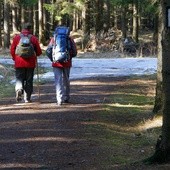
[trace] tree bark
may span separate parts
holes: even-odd
[[[138,16],[139,15],[138,12],[138,0],[133,0],[133,25],[132,30],[133,28],[132,36],[135,41],[138,42],[138,33],[139,29]]]
[[[7,49],[9,48],[10,44],[10,29],[9,25],[10,21],[9,10],[10,12],[10,7],[7,0],[4,0],[4,14],[5,12],[4,19],[4,40],[3,38],[4,42],[4,48]]]
[[[127,37],[127,20],[126,16],[127,10],[127,8],[126,4],[123,8],[122,6],[121,20],[121,25],[122,37],[125,38]]]
[[[0,47],[2,47],[2,31],[3,27],[2,29],[2,24],[0,24]],[[0,11],[3,9],[2,4],[0,1]],[[1,11],[0,14],[0,18],[3,18],[2,13]]]
[[[39,21],[39,41],[42,42],[43,42],[43,0],[39,0],[38,3],[38,9],[39,13],[38,11]]]
[[[110,0],[106,0],[105,5],[106,7],[104,17],[104,31],[107,32],[109,30],[110,26]]]
[[[160,48],[159,57],[163,56],[162,57],[162,104],[163,118],[162,133],[160,138],[157,143],[154,155],[145,161],[145,162],[150,163],[156,163],[154,162],[163,163],[170,162],[170,56],[170,32],[170,28],[167,27],[167,15],[166,10],[170,3],[168,0],[161,0],[159,17],[160,26],[159,30],[159,34],[163,36],[159,36],[159,44]]]
[[[162,34],[164,27],[164,25],[162,21],[162,16],[161,11],[158,18],[158,34],[157,38],[158,36],[157,42],[158,40],[157,45],[158,49],[157,64],[157,80],[156,87],[155,102],[153,110],[154,115],[158,114],[162,114],[163,105],[162,88],[162,59],[163,61],[162,56]],[[159,8],[159,11],[163,10],[162,9],[161,5]]]
[[[33,34],[37,36],[38,34],[38,21],[37,23],[38,17],[38,5],[35,5],[33,8],[34,13],[33,14],[33,24],[34,22],[33,27],[34,25],[33,30]]]
[[[103,0],[96,0],[96,13],[95,11],[96,15],[95,27],[96,35],[99,33],[100,33],[101,30],[103,30]]]
[[[89,39],[90,35],[90,4],[91,2],[90,1],[86,1],[83,12],[82,13],[83,22],[82,20],[83,24],[83,31],[84,37],[82,45],[82,48],[83,50],[86,45]]]
[[[12,28],[13,32],[17,32],[18,31],[17,28],[17,10],[14,4],[12,6]]]

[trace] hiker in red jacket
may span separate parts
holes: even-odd
[[[31,102],[31,97],[33,90],[33,82],[34,70],[36,66],[37,60],[37,56],[40,56],[42,53],[42,51],[40,47],[38,39],[33,35],[31,33],[31,25],[32,24],[28,23],[23,24],[23,25],[21,33],[16,35],[15,36],[11,45],[10,51],[12,58],[14,61],[15,72],[16,80],[15,90],[16,92],[16,101],[18,102],[22,100],[22,96],[24,93],[24,100],[27,104],[27,102]],[[29,50],[28,54],[24,54],[23,56],[22,52],[26,53],[28,48],[29,48]],[[30,50],[34,49],[33,50],[33,51]]]
[[[73,39],[68,35],[66,44],[67,48],[65,49],[69,50],[67,52],[69,53],[69,57],[67,60],[63,61],[55,61],[54,53],[55,49],[53,48],[55,45],[55,40],[53,36],[50,41],[50,42],[46,51],[47,57],[52,61],[52,65],[54,74],[55,85],[56,89],[56,93],[57,105],[59,106],[63,104],[64,103],[69,103],[70,97],[70,81],[69,79],[70,75],[70,71],[72,64],[72,58],[76,56],[77,54],[77,50],[76,45]],[[60,26],[62,27],[57,27],[56,30],[59,28],[62,29],[69,29],[66,27],[64,27]],[[60,45],[56,43],[56,47]],[[54,34],[55,36],[55,32],[54,30]],[[61,41],[59,42],[64,42],[62,41]]]

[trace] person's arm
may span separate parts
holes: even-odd
[[[51,38],[47,48],[46,50],[46,54],[48,58],[49,58],[52,63],[53,61],[52,53],[54,42],[54,38]]]
[[[36,56],[40,56],[42,54],[42,50],[41,49],[40,44],[37,38],[34,36],[34,45]]]
[[[71,37],[70,39],[70,43],[71,47],[70,54],[71,58],[74,57],[78,56],[77,55],[77,48],[75,43],[73,39]]]
[[[17,36],[19,35],[16,35],[13,39],[10,49],[10,53],[12,57],[12,58],[15,62],[15,53],[16,47],[18,43],[18,41],[19,41]]]

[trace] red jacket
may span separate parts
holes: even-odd
[[[31,43],[33,44],[35,51],[36,55],[30,56],[31,57],[26,59],[19,56],[15,54],[15,51],[16,47],[18,44],[20,40],[20,34],[17,34],[13,39],[13,41],[10,48],[10,52],[13,60],[14,60],[15,64],[15,68],[34,68],[36,67],[37,57],[38,55],[39,57],[42,53],[42,51],[40,47],[38,39],[33,35],[31,37]],[[22,30],[21,33],[25,35],[30,34],[31,34],[30,31],[26,30]]]
[[[52,67],[57,67],[64,68],[71,67],[72,66],[72,62],[73,52],[71,51],[69,51],[70,55],[70,60],[69,60],[66,62],[61,62],[63,63],[59,62],[52,62]],[[77,50],[76,45],[74,41],[71,37],[69,37],[70,41],[75,48],[76,52],[77,55]],[[54,38],[51,38],[49,45],[52,44],[50,45],[54,44]]]

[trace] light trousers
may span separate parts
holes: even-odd
[[[70,98],[70,82],[69,78],[70,72],[70,68],[65,68],[53,67],[55,81],[56,93],[56,99],[58,103],[60,103],[66,100],[69,100]]]

